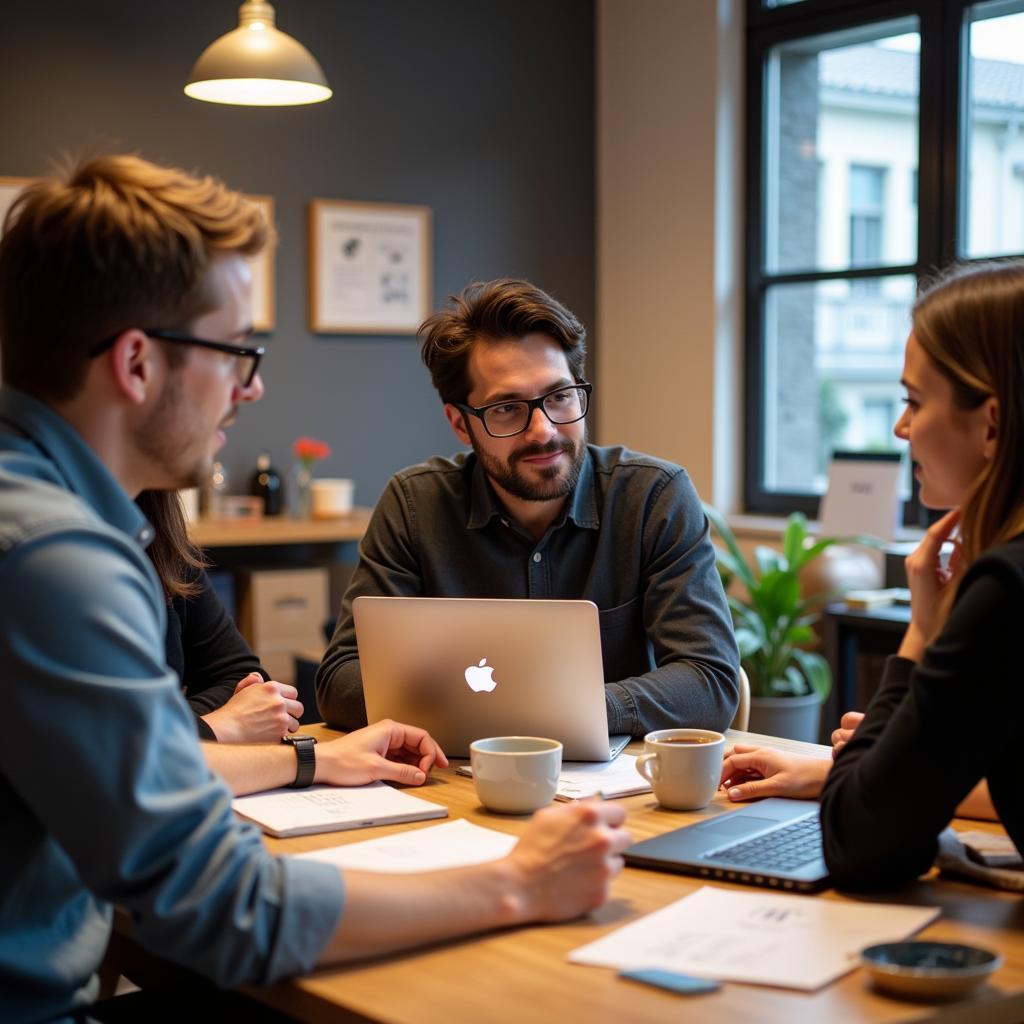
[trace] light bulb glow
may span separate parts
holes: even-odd
[[[184,91],[189,97],[203,101],[234,105],[275,106],[299,105],[322,102],[332,97],[332,90],[325,86],[307,82],[252,78],[218,79],[193,82],[186,85]]]

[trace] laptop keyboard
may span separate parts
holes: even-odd
[[[747,867],[762,871],[792,871],[822,856],[822,848],[820,826],[817,815],[812,815],[748,840],[703,854],[703,858],[729,862],[730,866]]]

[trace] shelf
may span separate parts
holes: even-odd
[[[265,517],[249,521],[222,521],[200,520],[189,524],[189,538],[200,548],[211,548],[309,544],[328,544],[361,541],[367,527],[372,510],[357,507],[349,516],[330,520],[298,520],[285,517]]]

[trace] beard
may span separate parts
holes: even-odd
[[[180,489],[203,486],[212,472],[213,454],[208,438],[201,437],[195,426],[195,420],[185,408],[183,383],[180,373],[171,376],[157,404],[136,433],[136,444],[139,451],[149,459],[153,469],[161,475],[163,482],[153,486],[162,489]]]
[[[488,453],[478,445],[476,437],[471,435],[473,448],[485,471],[492,481],[511,495],[521,500],[535,502],[547,501],[564,497],[572,491],[576,484],[587,452],[585,435],[578,443],[571,440],[553,440],[545,445],[527,445],[511,454],[506,461]],[[557,465],[535,470],[540,476],[539,480],[527,479],[517,463],[526,458],[553,454],[557,452],[566,452],[570,460],[568,468],[564,471]]]

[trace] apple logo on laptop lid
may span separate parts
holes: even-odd
[[[471,665],[465,669],[465,679],[470,689],[476,692],[492,692],[498,683],[493,678],[494,668],[486,665],[486,656],[476,665]]]

